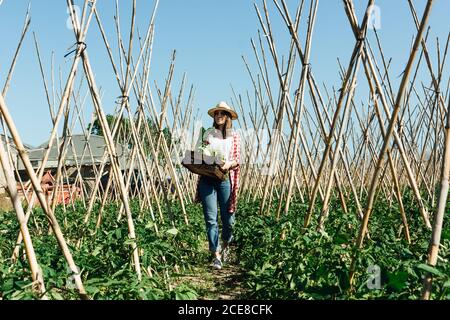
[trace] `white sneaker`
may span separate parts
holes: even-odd
[[[222,267],[222,263],[220,259],[216,257],[215,257],[212,264],[215,269],[220,270]]]

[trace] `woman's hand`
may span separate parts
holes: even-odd
[[[221,169],[222,170],[226,172],[227,171],[232,169],[237,166],[237,162],[235,161],[226,161],[224,165],[220,167]]]

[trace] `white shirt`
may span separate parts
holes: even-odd
[[[201,145],[203,140],[208,142],[208,149],[213,152],[217,155],[218,154],[223,155],[225,161],[230,161],[230,154],[232,149],[233,139],[232,137],[227,137],[229,138],[223,139],[222,133],[218,130],[213,129],[215,128],[211,128],[205,131],[205,135],[202,141],[201,137],[200,137],[196,147],[197,151]]]

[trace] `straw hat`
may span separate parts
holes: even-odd
[[[214,112],[220,110],[229,112],[231,115],[231,119],[233,120],[237,120],[238,118],[238,116],[236,112],[226,103],[222,101],[214,107],[209,110],[208,113],[210,116],[214,118]]]

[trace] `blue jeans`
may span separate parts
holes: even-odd
[[[221,181],[210,177],[203,176],[200,178],[199,189],[199,196],[202,202],[207,234],[209,245],[209,250],[214,253],[219,251],[219,238],[218,215],[217,201],[219,203],[222,226],[222,242],[231,242],[233,227],[235,220],[234,214],[230,214],[228,210],[230,204],[231,192],[230,180]]]

